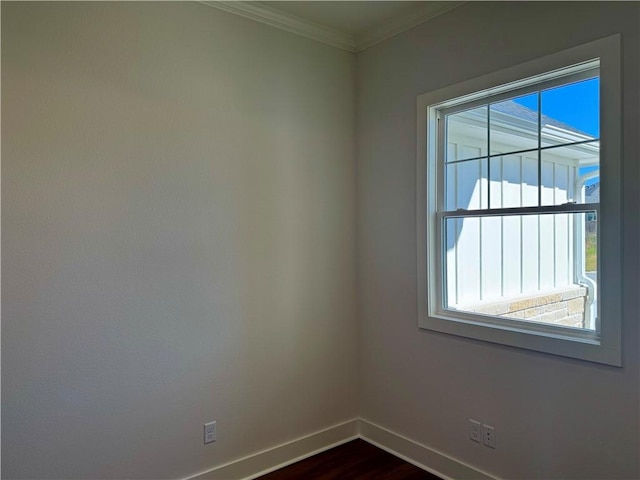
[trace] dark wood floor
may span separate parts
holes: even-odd
[[[286,467],[261,477],[257,480],[384,480],[441,480],[441,479],[374,446],[360,439],[357,439]]]

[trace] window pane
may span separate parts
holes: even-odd
[[[596,314],[597,250],[597,223],[594,212],[513,216],[449,218],[444,220],[445,242],[444,262],[445,308],[513,319],[594,330]]]
[[[542,165],[542,205],[558,205],[569,202],[582,203],[599,203],[599,142],[591,142],[585,144],[550,148],[541,151]]]
[[[446,165],[446,197],[445,208],[450,211],[458,209],[474,210],[479,209],[488,208],[487,163],[487,159],[482,159],[478,160],[470,160]]]
[[[446,162],[451,162],[485,156],[487,151],[488,113],[487,105],[477,108],[446,116],[446,143],[447,147],[446,156]]]
[[[529,95],[523,96],[492,104],[490,108],[490,136],[491,154],[513,152],[538,148],[538,92]]]
[[[599,138],[599,78],[591,79],[547,90],[541,92],[542,119],[541,134],[542,146],[558,145]]]
[[[538,169],[537,152],[524,154],[490,157],[490,208],[506,208],[538,206]]]

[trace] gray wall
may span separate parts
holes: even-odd
[[[355,292],[354,55],[193,2],[2,3],[2,475],[7,478],[175,478],[192,474],[357,416]],[[202,446],[202,423],[216,419],[219,441],[212,446]]]
[[[503,478],[628,479],[639,477],[638,286],[638,174],[640,5],[636,3],[472,2],[358,54],[358,149],[358,264],[361,389],[361,417]],[[619,369],[419,330],[416,317],[415,171],[416,119],[415,104],[417,95],[618,32],[622,33],[624,53],[624,272],[624,368]],[[496,427],[498,449],[492,450],[468,440],[468,420],[471,416]]]

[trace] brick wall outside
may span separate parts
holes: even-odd
[[[587,288],[577,285],[572,286],[550,292],[480,305],[465,307],[460,310],[504,317],[575,327],[584,328],[584,313]]]

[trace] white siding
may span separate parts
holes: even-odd
[[[532,216],[470,218],[450,220],[445,227],[447,250],[446,254],[447,298],[449,306],[459,306],[538,292],[574,283],[573,250],[573,216],[568,214]],[[509,154],[486,160],[472,160],[446,165],[447,210],[533,206],[538,205],[538,165],[537,152],[525,154]],[[561,204],[573,199],[576,168],[568,159],[545,154],[541,168],[542,183],[541,194],[542,204]],[[447,149],[447,157],[449,161],[487,154],[477,138],[453,138]],[[508,146],[497,145],[497,151],[509,151]]]

